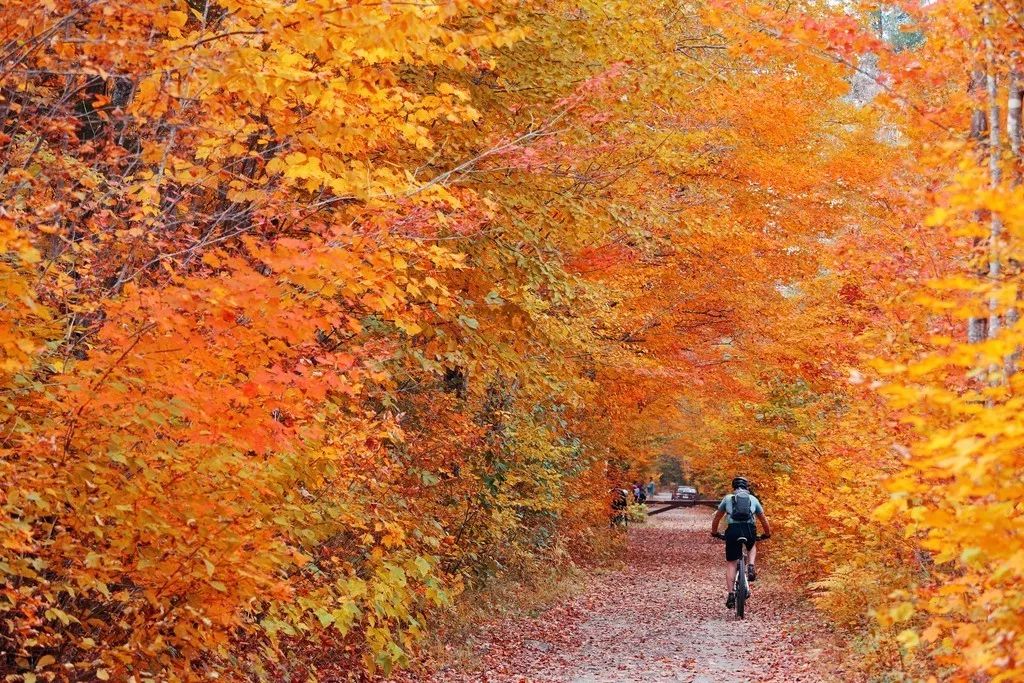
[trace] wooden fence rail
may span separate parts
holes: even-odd
[[[656,515],[674,509],[692,507],[700,505],[713,507],[717,507],[722,499],[702,498],[696,498],[694,499],[670,500],[650,500],[645,501],[648,508],[648,516]]]

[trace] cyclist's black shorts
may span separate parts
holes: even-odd
[[[754,523],[735,523],[728,525],[725,534],[725,552],[727,561],[735,561],[740,559],[742,554],[740,538],[746,538],[745,544],[748,550],[752,548],[756,541],[756,529]]]

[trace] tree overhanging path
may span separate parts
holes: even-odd
[[[486,626],[470,645],[479,668],[450,667],[426,679],[436,683],[465,681],[560,683],[649,682],[710,683],[723,680],[789,683],[858,680],[856,675],[841,668],[840,648],[806,605],[774,579],[770,551],[764,555],[763,580],[756,583],[747,619],[742,622],[724,608],[722,581],[722,546],[708,536],[712,511],[703,507],[674,510],[630,528],[628,564],[620,570],[595,577],[579,595],[532,618],[503,621]],[[425,679],[412,676],[403,681]]]

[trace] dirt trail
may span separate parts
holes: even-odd
[[[837,671],[835,642],[806,606],[802,606],[773,578],[770,556],[760,563],[762,580],[755,582],[746,620],[739,621],[724,606],[723,547],[708,536],[711,510],[690,509],[667,512],[630,529],[630,559],[628,568],[595,578],[582,594],[533,618],[493,623],[471,647],[480,655],[477,672],[441,670],[432,681],[453,681],[595,683],[631,681],[697,683],[757,681],[785,683],[857,680],[850,672]]]

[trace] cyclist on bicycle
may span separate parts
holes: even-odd
[[[739,561],[742,555],[742,545],[746,545],[748,552],[748,580],[752,582],[756,580],[755,560],[756,556],[756,542],[758,538],[756,533],[755,518],[760,522],[764,532],[759,538],[767,540],[770,536],[770,527],[761,503],[750,491],[749,481],[741,476],[736,476],[732,481],[733,492],[723,498],[713,519],[711,534],[717,538],[724,538],[726,542],[725,549],[727,567],[726,574],[728,595],[726,606],[731,609],[735,604],[735,596],[734,589]],[[718,527],[723,517],[727,517],[727,527],[724,535],[718,533]],[[740,538],[747,540],[742,544]]]

